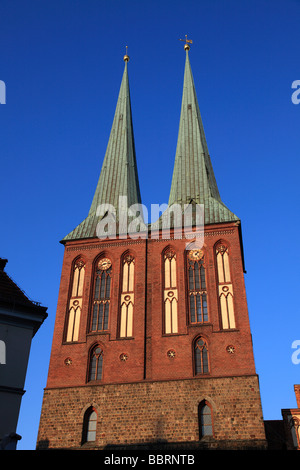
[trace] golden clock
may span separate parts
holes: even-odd
[[[197,261],[203,258],[204,254],[202,250],[198,249],[195,249],[190,251],[188,256],[190,260],[195,261]]]
[[[111,266],[111,262],[108,258],[104,258],[100,260],[98,264],[98,269],[102,270],[106,270],[110,268]]]

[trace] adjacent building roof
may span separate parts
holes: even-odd
[[[30,323],[33,327],[34,333],[36,332],[40,325],[47,317],[47,308],[29,299],[28,297],[4,270],[7,260],[0,258],[0,317],[2,318],[11,319],[17,316],[19,321]]]
[[[169,199],[169,207],[173,204],[180,204],[183,208],[185,204],[204,204],[204,223],[208,224],[240,220],[237,216],[227,208],[225,204],[221,200],[216,181],[208,149],[199,107],[191,68],[189,58],[188,48],[187,46],[183,90],[181,110],[179,129],[174,168]]]
[[[102,215],[97,215],[97,208],[101,205],[110,205],[114,207],[116,211],[116,218],[118,223],[118,218],[119,210],[123,210],[127,212],[128,207],[134,204],[141,204],[141,199],[137,167],[132,118],[130,94],[127,65],[129,58],[127,55],[124,57],[125,65],[113,122],[107,148],[98,182],[91,206],[87,218],[62,240],[62,242],[75,239],[88,238],[96,237],[96,229],[98,222],[105,216],[106,211],[102,211]],[[122,202],[124,207],[119,206],[120,196],[123,196]]]

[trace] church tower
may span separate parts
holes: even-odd
[[[145,225],[140,217],[141,232],[132,237],[123,231],[129,206],[141,204],[133,131],[128,77],[128,56],[124,56],[125,66],[110,136],[98,183],[88,216],[62,240],[65,248],[48,379],[44,394],[37,444],[37,448],[91,449],[128,448],[236,449],[266,448],[258,379],[255,368],[244,281],[244,266],[240,220],[221,200],[208,151],[189,59],[189,44],[185,41],[186,58],[178,139],[169,202],[185,212],[187,205],[194,207],[198,205],[204,208],[204,240],[201,247],[195,247],[185,231],[173,221],[167,237],[160,223]],[[99,236],[105,226],[114,227],[107,238]]]

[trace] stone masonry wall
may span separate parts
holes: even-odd
[[[91,405],[95,408],[98,416],[96,442],[93,447],[100,449],[110,445],[127,445],[159,442],[176,443],[192,443],[199,440],[198,405],[204,399],[210,403],[213,413],[214,441],[247,441],[255,443],[257,441],[264,442],[265,436],[257,375],[237,377],[194,379],[102,385],[88,385],[80,387],[45,389],[37,444],[37,448],[85,448],[81,445],[84,413]]]

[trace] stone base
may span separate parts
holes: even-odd
[[[97,384],[71,388],[45,389],[37,445],[37,449],[92,449],[119,450],[188,449],[251,449],[264,448],[266,443],[257,375],[253,376],[197,378],[182,380],[101,385]],[[212,409],[213,437],[199,439],[198,405],[204,400],[209,403]],[[91,443],[82,443],[84,414],[92,406],[97,412],[97,424],[96,441]]]

